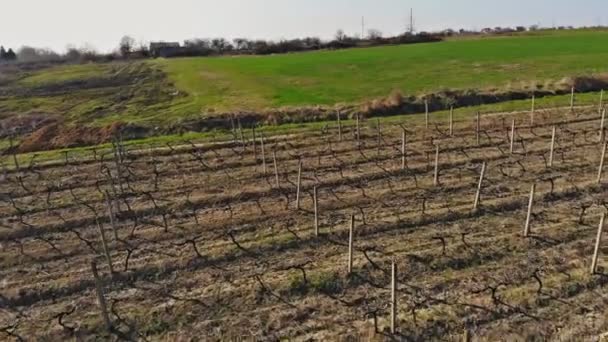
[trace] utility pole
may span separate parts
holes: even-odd
[[[408,32],[411,34],[413,34],[415,30],[414,25],[413,8],[410,9],[410,14],[409,23]]]
[[[365,35],[364,36],[365,30],[365,21],[364,16],[362,16],[361,23],[361,39],[364,39]]]

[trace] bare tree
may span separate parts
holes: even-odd
[[[335,35],[335,39],[340,42],[345,40],[347,36],[346,36],[345,32],[341,29],[337,30],[337,31]]]
[[[119,49],[122,56],[124,57],[128,57],[128,56],[132,51],[136,43],[135,39],[129,36],[123,36],[120,41],[119,45]]]
[[[248,50],[250,45],[249,41],[247,39],[243,38],[235,38],[234,40],[233,38],[233,43],[236,50]]]
[[[23,62],[29,62],[52,61],[56,61],[61,59],[60,55],[53,51],[48,49],[41,49],[27,46],[23,46],[18,50],[17,55],[18,59]]]
[[[221,54],[225,51],[229,51],[232,49],[232,45],[226,39],[222,38],[216,38],[211,40],[211,48]]]
[[[372,40],[376,40],[381,39],[383,35],[382,32],[376,29],[369,29],[368,32],[368,39]]]
[[[193,39],[185,40],[184,42],[184,46],[188,48],[211,49],[211,42],[207,39],[195,38]]]
[[[69,45],[66,47],[66,51],[65,58],[71,61],[76,61],[80,60],[81,56],[81,53],[78,48],[77,48],[73,45]]]

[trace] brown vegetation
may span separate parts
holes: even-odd
[[[124,139],[131,139],[141,137],[147,135],[147,130],[143,128],[116,122],[100,128],[95,127],[77,126],[66,126],[59,123],[54,123],[46,125],[32,133],[22,140],[18,147],[17,151],[21,153],[49,150],[66,147],[90,146],[109,142],[121,135]]]
[[[430,127],[407,126],[406,163],[402,163],[402,127],[362,123],[360,137],[355,127],[343,124],[341,142],[334,127],[264,139],[264,154],[260,146],[263,132],[235,131],[233,139],[221,143],[132,150],[117,144],[113,150],[98,150],[78,159],[69,154],[54,162],[39,166],[35,160],[16,169],[5,170],[0,211],[0,309],[0,339],[192,339],[225,340],[233,336],[256,336],[263,341],[289,337],[295,340],[337,340],[341,338],[424,340],[461,340],[465,329],[476,340],[591,339],[608,330],[605,290],[606,249],[602,246],[596,275],[589,272],[599,216],[606,211],[607,186],[596,182],[601,149],[597,110],[571,112],[567,110],[537,111],[533,127],[527,115],[483,115],[477,143],[475,121],[457,121],[450,137],[447,122],[432,120]],[[392,260],[398,264],[395,335],[388,333]],[[529,190],[532,183],[537,184],[529,238],[523,237]],[[347,274],[348,233],[351,215],[355,215],[352,273]],[[101,286],[107,307],[110,330],[105,326],[95,292]],[[313,192],[317,188],[320,234],[314,235]],[[549,148],[554,125],[557,137],[554,166],[548,164]],[[510,120],[516,119],[515,153],[509,154]],[[300,209],[295,208],[298,165],[302,165]],[[435,143],[440,146],[437,187],[433,185]],[[89,264],[96,259],[100,280],[96,284]],[[478,186],[481,190],[477,210],[472,210]],[[485,178],[480,179],[481,163],[486,162]],[[277,173],[269,166],[275,153]]]

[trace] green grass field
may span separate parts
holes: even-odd
[[[0,117],[31,112],[43,112],[64,116],[71,122],[104,125],[117,120],[147,124],[161,124],[216,111],[257,110],[287,106],[349,104],[386,96],[393,90],[398,89],[408,96],[448,89],[519,89],[533,87],[549,88],[564,77],[608,72],[608,31],[580,30],[538,33],[533,35],[468,39],[454,39],[438,43],[378,47],[269,56],[163,59],[144,62],[167,72],[170,82],[188,95],[168,102],[148,104],[142,87],[154,88],[154,82],[138,81],[128,85],[137,96],[132,96],[119,106],[113,93],[117,91],[107,88],[84,89],[67,93],[25,97],[12,97],[0,98]],[[126,68],[116,64],[107,65],[87,64],[61,66],[29,73],[15,82],[18,87],[32,87],[51,86],[67,81],[114,77]]]
[[[190,110],[216,109],[222,111],[322,104],[351,103],[385,96],[397,88],[405,94],[417,94],[445,89],[513,88],[518,89],[536,85],[547,87],[567,76],[598,73],[608,71],[608,31],[564,31],[558,33],[477,39],[456,39],[439,43],[393,46],[335,51],[327,51],[258,57],[254,56],[160,60],[156,62],[166,70],[177,86],[190,94]]]
[[[517,36],[453,39],[437,43],[379,47],[266,56],[160,59],[151,61],[103,64],[66,65],[8,75],[10,80],[0,84],[0,121],[33,114],[56,118],[63,124],[83,126],[106,126],[117,121],[149,127],[179,126],[180,121],[227,111],[257,111],[271,108],[342,104],[359,104],[369,100],[387,96],[392,91],[398,89],[405,95],[418,95],[445,90],[485,89],[498,91],[529,89],[550,89],[557,86],[564,77],[608,73],[608,31],[577,30],[536,32]],[[517,102],[489,105],[488,109],[505,110],[520,109],[529,105]],[[91,82],[86,86],[69,86],[74,81]],[[550,105],[556,99],[547,99],[545,104]],[[591,103],[596,95],[589,94]],[[579,97],[583,102],[586,94]]]

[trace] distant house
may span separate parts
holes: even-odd
[[[150,55],[155,58],[157,57],[161,57],[165,58],[174,56],[180,52],[182,48],[181,49],[180,43],[176,42],[151,42],[149,50],[150,50]]]

